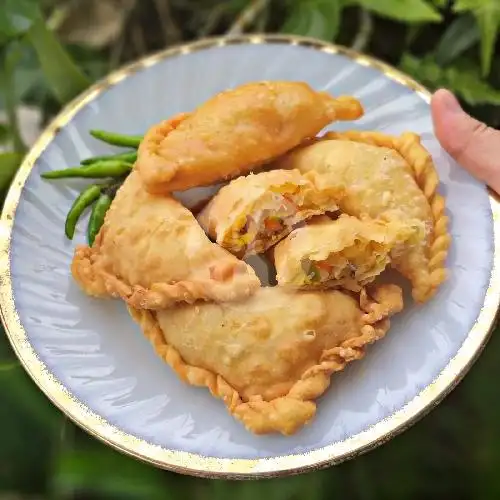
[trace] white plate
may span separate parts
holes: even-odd
[[[433,134],[429,108],[429,94],[411,79],[379,62],[330,45],[306,39],[273,36],[210,40],[170,50],[143,60],[108,77],[67,107],[45,132],[24,163],[9,194],[1,225],[1,284],[2,316],[9,336],[23,364],[45,393],[82,427],[121,450],[164,467],[195,474],[232,476],[273,475],[301,470],[343,460],[394,435],[442,397],[461,377],[486,341],[499,303],[498,230],[491,214],[499,209],[483,185],[472,179],[441,150]],[[85,296],[73,282],[69,270],[74,244],[84,242],[84,223],[80,223],[75,243],[66,240],[63,231],[65,215],[77,193],[78,183],[41,181],[39,173],[78,163],[80,159],[113,150],[89,137],[88,129],[101,128],[123,133],[143,133],[149,126],[177,112],[190,110],[219,91],[248,81],[265,79],[304,80],[316,89],[338,94],[352,94],[362,101],[367,115],[354,126],[397,134],[409,129],[421,134],[437,165],[450,216],[453,241],[449,259],[450,278],[433,301],[419,308],[411,304],[394,321],[387,338],[370,348],[367,357],[334,377],[331,387],[320,401],[317,418],[294,437],[255,437],[229,416],[223,404],[203,390],[185,385],[158,359],[119,301],[98,301]],[[354,124],[335,124],[334,129],[346,129]]]

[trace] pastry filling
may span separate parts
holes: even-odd
[[[266,241],[266,246],[284,234],[288,234],[297,222],[297,214],[303,208],[298,208],[301,202],[299,193],[274,193],[270,193],[269,200],[246,216],[245,222],[239,230],[235,238],[240,244],[242,248],[249,249],[261,250],[262,243]]]
[[[361,241],[357,240],[355,244],[342,250],[341,252],[330,254],[326,260],[313,260],[307,257],[301,261],[302,272],[302,285],[319,284],[335,285],[338,284],[347,285],[351,284],[354,288],[365,285],[373,280],[387,265],[390,261],[388,254],[380,244],[372,241]]]

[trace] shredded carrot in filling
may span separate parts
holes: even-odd
[[[294,198],[294,194],[282,194],[274,193],[272,202],[275,206],[258,210],[251,215],[247,215],[246,221],[239,233],[239,242],[245,247],[260,240],[272,238],[274,236],[281,233],[291,225],[294,218],[299,209],[298,205]]]
[[[318,261],[317,263],[316,261],[316,266],[322,270],[326,271],[327,273],[331,273],[333,267],[334,266],[325,261]]]
[[[362,276],[370,278],[372,271],[380,272],[389,262],[389,258],[383,247],[373,242],[368,243],[357,241],[353,246],[345,248],[341,253],[330,255],[329,258],[322,261],[313,261],[308,258],[302,259],[301,266],[305,277],[304,284],[317,283],[321,283],[332,280],[340,280],[351,279],[358,280]]]
[[[271,232],[278,232],[283,230],[283,225],[281,219],[273,216],[272,216],[270,217],[269,217],[264,220],[264,224],[266,231]]]

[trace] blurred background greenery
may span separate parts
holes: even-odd
[[[69,100],[93,82],[121,64],[167,46],[205,36],[249,32],[279,32],[301,34],[339,43],[372,54],[404,70],[432,89],[443,85],[455,91],[468,111],[494,127],[500,127],[500,58],[497,41],[500,24],[500,0],[51,0],[0,0],[0,192],[3,196],[23,156],[45,123]],[[465,381],[433,412],[412,429],[369,454],[330,469],[292,478],[236,483],[189,478],[154,469],[111,450],[78,429],[47,401],[20,367],[4,335],[0,339],[0,381],[4,387],[0,397],[0,499],[165,499],[252,498],[262,494],[276,500],[341,498],[362,499],[500,499],[500,400],[495,377],[500,374],[500,339],[497,333]]]

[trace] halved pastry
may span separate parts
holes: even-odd
[[[297,169],[316,184],[319,189],[336,189],[344,191],[344,196],[338,201],[341,212],[358,217],[368,216],[374,219],[398,220],[420,233],[420,240],[410,239],[403,253],[393,259],[394,266],[412,282],[414,300],[421,302],[428,300],[446,278],[445,263],[450,240],[447,230],[447,220],[444,201],[437,191],[439,180],[430,154],[421,146],[419,137],[412,133],[405,133],[400,138],[374,132],[353,132],[329,133],[322,140],[293,152],[276,163],[276,168]]]
[[[320,287],[341,287],[355,292],[373,281],[386,267],[391,261],[391,256],[397,256],[412,237],[416,240],[419,236],[412,228],[397,220],[386,222],[341,215],[336,221],[324,216],[317,217],[305,226],[295,229],[289,236],[274,247],[273,253],[277,274],[278,285],[297,288]]]
[[[220,245],[239,256],[261,253],[291,232],[295,225],[315,215],[337,210],[335,200],[340,194],[331,189],[317,190],[312,182],[304,177],[298,170],[273,170],[237,178],[220,190],[198,216],[198,220],[207,233]]]
[[[137,172],[133,170],[118,192],[107,214],[103,225],[92,247],[83,246],[77,247],[72,264],[72,274],[84,291],[93,296],[104,297],[109,296],[120,297],[136,308],[156,309],[168,307],[177,302],[193,302],[197,300],[229,301],[244,298],[253,293],[260,287],[260,282],[252,268],[209,240],[190,211],[172,197],[150,195],[144,188]]]
[[[325,92],[316,92],[303,82],[274,81],[249,83],[221,93],[208,100],[188,116],[173,132],[168,121],[151,128],[140,145],[137,166],[146,187],[151,192],[163,192],[180,191],[198,186],[207,185],[253,171],[255,167],[283,154],[301,143],[304,139],[314,136],[329,123],[338,120],[355,120],[363,114],[362,106],[356,99],[349,97],[334,98]]]
[[[168,363],[181,379],[193,385],[207,387],[213,395],[222,399],[230,412],[245,425],[247,429],[257,434],[277,432],[287,435],[294,433],[313,418],[316,408],[314,401],[328,388],[331,374],[342,370],[348,362],[364,357],[366,346],[383,337],[390,326],[388,317],[401,310],[403,306],[401,289],[393,285],[384,285],[374,289],[370,298],[363,292],[358,300],[340,291],[308,292],[288,293],[280,287],[262,288],[247,300],[229,304],[203,303],[192,306],[180,306],[167,311],[148,311],[129,308],[131,315],[139,324],[161,358]]]

